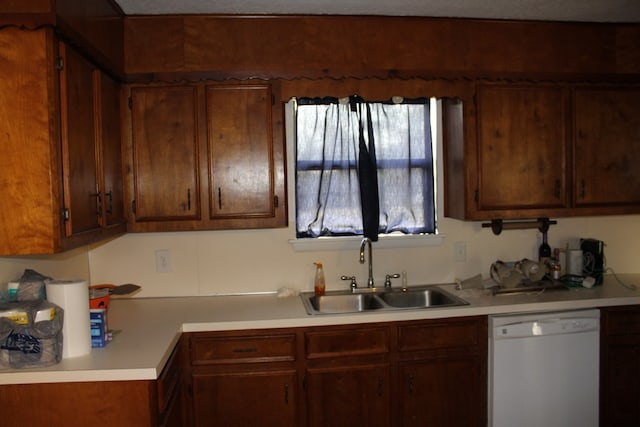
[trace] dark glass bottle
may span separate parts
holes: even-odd
[[[547,240],[547,232],[545,231],[543,232],[542,233],[542,242],[539,248],[538,255],[539,253],[539,261],[546,264],[550,261],[551,257],[551,248],[548,243]]]

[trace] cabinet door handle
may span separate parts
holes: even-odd
[[[104,194],[107,196],[108,200],[107,208],[106,211],[107,215],[111,215],[113,211],[113,202],[112,191],[110,191]]]
[[[289,385],[290,384],[286,383],[284,385],[284,403],[287,404],[289,403]]]
[[[218,187],[218,205],[220,211],[222,208],[222,202],[221,187]]]
[[[584,199],[586,194],[586,187],[585,180],[583,179],[581,180],[580,193],[580,198]]]
[[[191,199],[190,188],[188,188],[187,191],[187,210],[190,211],[191,209]]]
[[[412,395],[413,395],[414,389],[414,375],[412,374],[410,374],[408,378],[408,386],[409,394]]]
[[[558,180],[555,180],[554,191],[555,197],[559,199],[560,199],[561,195],[561,184],[560,179],[556,179]]]
[[[380,377],[378,379],[378,395],[379,397],[383,397],[384,387],[384,378]]]
[[[96,198],[97,210],[97,215],[100,216],[102,215],[101,197],[101,193],[99,192],[95,193],[93,193],[89,194],[90,197],[94,197]]]

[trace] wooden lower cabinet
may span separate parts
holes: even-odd
[[[295,370],[258,370],[254,367],[247,371],[234,367],[230,367],[223,372],[217,372],[205,373],[198,371],[192,375],[193,393],[193,407],[194,425],[199,427],[210,426],[223,426],[227,427],[242,426],[284,427],[297,425],[297,401],[296,397],[297,377]]]
[[[183,391],[180,344],[178,344],[157,380],[108,381],[20,384],[0,385],[0,426],[93,427],[178,427],[186,425],[184,418]]]
[[[630,306],[628,307],[613,307],[601,309],[601,336],[600,353],[601,357],[600,418],[600,425],[610,427],[640,426],[640,306]]]
[[[345,365],[336,367],[314,368],[306,371],[307,425],[311,427],[344,426],[355,426],[386,427],[391,425],[390,374],[390,364],[368,364]]]
[[[434,426],[453,427],[486,426],[485,410],[483,406],[485,385],[480,374],[482,370],[481,361],[477,356],[462,356],[456,357],[408,362],[401,362],[399,373],[400,377],[399,388],[396,396],[400,404],[400,423],[403,427],[414,426]]]
[[[263,330],[187,333],[190,366],[186,367],[191,419],[187,426],[299,426],[303,427],[360,426],[487,426],[486,366],[487,354],[487,317],[467,317],[435,320]]]
[[[398,328],[399,371],[397,389],[395,395],[399,403],[398,414],[399,423],[402,427],[415,426],[470,427],[487,425],[487,317],[468,317],[466,318],[443,319],[402,323]]]
[[[390,365],[391,329],[387,323],[374,325],[340,326],[331,326],[307,329],[304,333],[304,384],[306,407],[306,425],[310,427],[363,425],[370,426],[389,426],[391,421],[391,370]]]
[[[200,427],[211,426],[238,427],[242,426],[291,427],[298,425],[298,391],[299,383],[296,363],[296,333],[290,329],[282,330],[216,332],[191,333],[187,338],[190,364],[189,387],[191,398],[191,420],[189,425]]]

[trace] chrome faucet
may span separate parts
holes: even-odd
[[[372,241],[366,237],[362,239],[360,250],[360,255],[359,262],[364,265],[365,259],[365,245],[368,246],[369,255],[368,262],[368,279],[367,284],[369,288],[373,288],[374,286],[373,272],[372,249]]]

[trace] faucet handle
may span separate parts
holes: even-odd
[[[387,287],[391,287],[392,285],[391,279],[394,278],[400,278],[400,274],[396,273],[395,274],[388,275],[390,274],[385,275],[385,279],[384,286]]]
[[[357,287],[356,276],[350,276],[342,275],[341,278],[341,280],[350,280],[350,286],[352,290],[355,290]]]

